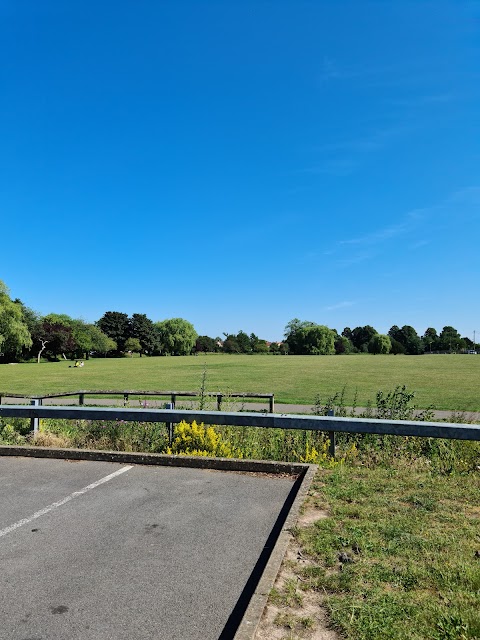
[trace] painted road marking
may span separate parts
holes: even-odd
[[[78,491],[72,493],[63,499],[52,504],[38,511],[26,518],[20,520],[15,523],[0,530],[0,538],[44,515],[57,508],[107,482],[133,468],[131,464],[122,468],[89,485]]]

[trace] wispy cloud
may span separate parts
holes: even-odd
[[[325,311],[333,311],[344,308],[353,306],[355,303],[351,301],[343,301],[338,303],[324,308]]]
[[[470,186],[459,190],[454,193],[450,196],[449,201],[454,204],[466,204],[476,206],[480,205],[480,186]]]
[[[408,231],[408,223],[404,223],[390,226],[380,229],[368,234],[355,238],[339,241],[340,245],[352,244],[359,245],[372,245],[381,243]]]
[[[388,243],[403,241],[406,249],[413,250],[418,249],[432,242],[432,233],[439,229],[443,231],[452,226],[452,219],[457,226],[461,218],[464,222],[469,219],[479,220],[480,200],[480,186],[470,186],[458,190],[446,197],[442,202],[426,207],[413,209],[405,213],[398,223],[383,226],[357,237],[338,240],[335,246],[335,252],[332,258],[332,264],[339,268],[344,268],[354,266],[362,262],[374,259],[379,255],[385,255],[386,248],[393,246]]]
[[[410,134],[414,130],[413,126],[405,122],[389,126],[378,127],[367,132],[363,135],[347,139],[341,139],[319,146],[315,150],[321,158],[316,164],[303,170],[302,173],[319,174],[327,174],[339,176],[350,175],[360,167],[368,156],[383,151],[405,136]]]
[[[431,241],[427,240],[421,240],[419,241],[414,243],[408,247],[412,250],[415,250],[423,247],[431,243]]]

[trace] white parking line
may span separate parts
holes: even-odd
[[[42,516],[59,507],[97,487],[107,482],[129,470],[134,467],[131,465],[122,468],[89,485],[78,491],[72,493],[63,499],[52,504],[38,511],[26,518],[22,519],[11,525],[5,528],[0,530],[0,538]]]

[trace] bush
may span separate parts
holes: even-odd
[[[166,449],[168,454],[199,456],[208,456],[230,458],[238,458],[242,457],[241,453],[228,442],[222,436],[213,426],[205,427],[203,423],[199,424],[195,421],[190,424],[182,420],[175,428],[174,439],[171,446]]]

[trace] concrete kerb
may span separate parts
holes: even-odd
[[[306,469],[300,479],[300,483],[293,503],[290,509],[263,573],[251,598],[249,604],[234,636],[234,640],[253,640],[264,610],[278,574],[292,536],[291,532],[298,519],[300,509],[306,498],[317,469],[317,465],[305,465]]]
[[[304,474],[310,465],[299,463],[288,463],[272,461],[234,459],[226,458],[217,458],[180,456],[152,453],[126,452],[82,449],[41,447],[6,445],[1,445],[0,450],[0,456],[35,457],[112,462],[133,464],[169,466],[242,472],[276,474],[282,474],[296,476]]]
[[[252,640],[259,624],[269,595],[281,566],[291,535],[291,530],[296,524],[300,509],[307,496],[312,481],[317,469],[315,465],[269,461],[177,456],[172,456],[163,454],[74,449],[59,449],[44,447],[37,447],[2,445],[0,449],[0,456],[8,456],[97,461],[150,465],[184,467],[236,472],[277,474],[296,476],[297,489],[280,531],[261,575],[233,637],[236,640]]]

